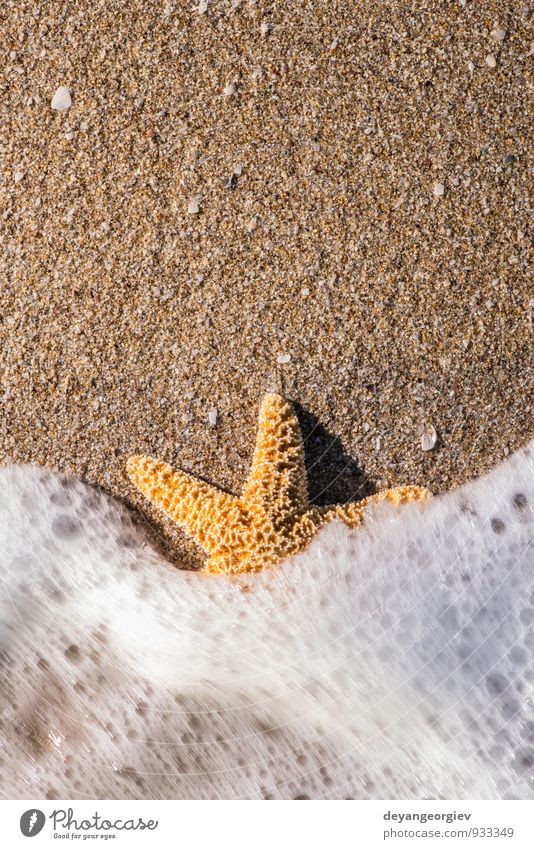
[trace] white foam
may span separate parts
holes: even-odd
[[[306,552],[267,572],[238,579],[179,571],[152,549],[124,507],[79,482],[31,467],[11,467],[0,470],[0,659],[2,706],[0,724],[0,793],[9,798],[331,797],[336,798],[530,798],[534,793],[534,596],[533,592],[534,484],[533,443],[487,477],[426,505],[376,511],[362,530],[352,532],[337,522],[323,530]]]

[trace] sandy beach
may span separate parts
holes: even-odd
[[[529,146],[533,13],[526,2],[301,2],[188,2],[125,0],[119,4],[55,1],[2,3],[1,141],[0,362],[1,396],[0,463],[36,463],[77,476],[135,507],[178,560],[191,567],[203,559],[198,550],[147,504],[126,479],[125,459],[139,453],[161,458],[236,493],[246,477],[254,443],[259,400],[274,383],[299,404],[313,498],[320,503],[354,499],[382,487],[412,482],[442,493],[489,470],[532,437],[532,315],[534,292],[529,277]],[[421,433],[433,427],[438,437],[433,450],[422,450]],[[69,89],[68,108],[51,108],[59,86]]]

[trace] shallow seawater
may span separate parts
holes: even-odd
[[[235,578],[180,571],[156,552],[123,506],[83,484],[34,467],[11,467],[0,470],[0,663],[2,708],[0,712],[0,793],[9,798],[531,798],[534,794],[534,451],[533,442],[486,477],[423,505],[375,508],[364,528],[353,532],[337,522],[324,529],[305,552],[264,573]]]

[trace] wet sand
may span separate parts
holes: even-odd
[[[300,405],[312,495],[319,503],[356,498],[380,487],[412,482],[442,492],[488,470],[532,436],[532,286],[529,280],[529,94],[533,13],[525,2],[274,2],[194,3],[127,0],[119,4],[54,0],[46,4],[2,2],[1,208],[0,367],[2,402],[0,462],[36,463],[74,474],[135,506],[186,565],[199,563],[198,551],[135,494],[125,475],[125,459],[140,452],[161,458],[236,492],[248,473],[260,396],[275,383]],[[59,86],[69,87],[73,104],[60,112],[50,105]],[[433,425],[439,438],[432,451],[421,450],[421,431]]]

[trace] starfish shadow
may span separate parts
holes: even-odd
[[[298,418],[303,439],[310,500],[314,504],[322,506],[335,503],[344,503],[358,501],[374,493],[376,489],[363,469],[353,457],[348,454],[339,438],[325,428],[316,416],[297,402],[292,401]]]

